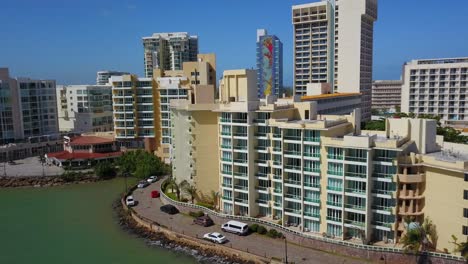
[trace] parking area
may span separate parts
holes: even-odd
[[[133,197],[139,202],[133,209],[140,215],[150,219],[176,232],[191,236],[195,238],[202,238],[205,233],[212,232],[219,232],[226,236],[229,241],[224,246],[244,251],[265,257],[279,259],[284,259],[286,252],[284,240],[280,239],[274,239],[264,236],[256,234],[251,234],[247,236],[240,236],[230,233],[222,232],[220,226],[228,220],[212,216],[211,217],[216,225],[205,227],[193,224],[193,218],[183,214],[169,215],[160,211],[160,208],[163,204],[159,198],[151,198],[150,194],[152,190],[160,190],[159,186],[162,181],[158,181],[145,188],[137,189],[133,192]],[[288,261],[296,263],[319,263],[323,264],[328,263],[362,263],[362,260],[358,260],[311,249],[288,243],[287,250]]]
[[[19,160],[16,160],[12,163],[0,163],[0,176],[16,177],[35,176],[57,176],[63,174],[63,169],[53,165],[44,164],[44,166],[41,164],[38,157],[31,157],[23,159]]]

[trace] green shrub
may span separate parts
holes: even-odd
[[[196,205],[197,205],[213,210],[214,208],[215,207],[211,204],[201,202],[197,202]]]
[[[195,217],[195,218],[199,217],[204,216],[204,212],[202,211],[198,211],[196,212],[190,211],[189,214],[191,217]]]
[[[96,176],[102,179],[110,179],[115,177],[117,173],[116,174],[116,170],[113,165],[109,162],[101,162],[97,163],[94,169]]]
[[[279,232],[277,234],[277,238],[281,238],[280,239],[284,238],[284,237],[283,233]]]
[[[166,194],[169,198],[173,200],[178,201],[177,196],[175,193],[166,193]]]
[[[278,233],[275,229],[270,229],[266,234],[268,237],[275,238],[277,237]]]
[[[267,233],[267,229],[263,226],[259,225],[257,229],[257,233],[263,235]]]
[[[181,202],[187,203],[189,200],[190,199],[183,197],[185,198],[181,198]]]
[[[249,229],[250,231],[255,233],[256,231],[257,233],[258,225],[259,224],[253,224],[249,226]]]

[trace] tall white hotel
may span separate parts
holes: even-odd
[[[345,93],[356,92],[362,93],[362,120],[370,120],[371,110],[372,67],[373,59],[373,25],[377,18],[377,0],[323,0],[319,2],[292,6],[292,20],[294,28],[294,91],[296,95],[307,95],[307,83],[329,83],[333,88],[333,92]]]

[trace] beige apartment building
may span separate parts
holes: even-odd
[[[298,95],[305,95],[308,83],[330,83],[333,92],[347,93],[362,93],[361,107],[363,120],[370,120],[371,114],[371,98],[373,51],[373,25],[377,18],[377,0],[359,0],[349,1],[324,0],[317,2],[292,6],[292,21],[294,29],[294,93]]]
[[[377,80],[373,82],[372,89],[372,109],[386,110],[390,110],[395,112],[401,105],[401,95],[403,81],[399,80]]]
[[[468,88],[467,84],[468,78],[468,58],[455,58],[451,59],[441,59],[415,60],[405,63],[403,70],[403,80],[402,93],[401,110],[408,113],[437,115],[448,125],[461,127],[462,128],[468,126],[468,97],[467,92]]]
[[[234,70],[225,72],[220,84],[220,99],[218,104],[200,105],[177,102],[174,106],[177,120],[174,124],[174,130],[181,131],[176,137],[173,168],[177,175],[195,175],[187,173],[192,169],[196,176],[189,176],[206,183],[197,187],[203,193],[218,191],[221,197],[220,207],[223,213],[261,218],[307,234],[319,236],[325,234],[336,239],[360,243],[375,243],[382,246],[399,246],[398,241],[405,232],[404,223],[406,219],[421,223],[426,216],[432,219],[437,226],[439,237],[437,248],[453,250],[450,240],[452,234],[464,241],[468,234],[468,184],[468,149],[466,145],[445,143],[442,138],[436,135],[436,124],[435,120],[415,119],[387,119],[385,131],[361,131],[359,108],[349,115],[318,115],[318,101],[302,101],[297,98],[276,98],[270,95],[263,100],[257,98],[254,70]],[[199,168],[218,158],[218,169],[199,174]],[[207,125],[193,119],[191,112],[207,116]],[[190,138],[191,153],[183,143],[182,138]],[[208,141],[203,135],[213,135],[217,130],[217,140]],[[217,123],[214,127],[213,112],[217,113]],[[218,151],[212,151],[215,146]]]

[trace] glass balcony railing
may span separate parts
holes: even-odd
[[[341,202],[337,202],[327,201],[327,205],[339,207],[342,207],[342,203]]]
[[[285,135],[284,138],[286,140],[290,140],[301,141],[301,136],[293,135]]]
[[[282,151],[281,147],[273,147],[273,151],[277,152],[281,152]]]
[[[304,197],[304,201],[316,203],[320,203],[320,199],[309,197]]]
[[[227,118],[220,118],[220,122],[229,123],[231,122],[231,120]]]
[[[222,143],[221,148],[224,149],[231,149],[232,146],[230,145],[223,145]]]
[[[301,181],[299,181],[291,179],[284,179],[284,183],[288,184],[301,185]]]
[[[232,162],[232,159],[230,158],[224,158],[224,157],[220,159],[223,161],[228,162]]]
[[[234,176],[243,177],[248,177],[248,174],[244,172],[234,172]]]
[[[301,156],[301,152],[300,151],[292,150],[284,150],[284,154],[287,155],[292,155]]]
[[[247,123],[247,119],[232,119],[232,123]]]
[[[329,170],[328,169],[327,174],[332,175],[339,176],[343,176],[343,171],[339,171]]]
[[[256,203],[263,204],[267,204],[270,202],[268,200],[258,199],[256,199]]]
[[[242,159],[234,159],[234,162],[237,163],[246,163],[249,161]]]
[[[243,190],[248,190],[248,186],[240,185],[234,185],[234,189]]]
[[[232,171],[230,171],[223,170],[221,171],[223,175],[224,174],[231,175],[232,173]]]
[[[361,178],[365,178],[368,176],[364,173],[359,173],[347,171],[345,174],[348,178],[349,177]]]
[[[226,196],[221,197],[225,200],[227,200],[232,201],[232,197]]]
[[[374,225],[383,226],[389,228],[391,228],[393,223],[387,222],[376,221],[372,221],[373,226]]]
[[[304,151],[304,156],[307,157],[320,157],[320,153],[305,152]]]
[[[361,205],[351,204],[345,204],[345,208],[355,209],[356,210],[365,211],[366,207],[365,209],[365,206]]]
[[[327,157],[328,159],[343,160],[344,158],[344,156],[340,155],[334,155],[328,154]]]
[[[320,142],[320,137],[311,137],[305,136],[304,139],[304,141],[309,142]]]
[[[319,213],[309,212],[308,211],[304,211],[304,215],[307,216],[311,217],[320,218],[320,214]]]
[[[244,204],[248,204],[248,199],[239,198],[235,198],[235,202],[244,203]]]
[[[341,187],[331,186],[327,186],[327,190],[336,191],[343,191],[343,188]]]
[[[397,158],[395,157],[388,157],[378,156],[373,159],[376,161],[391,162]]]
[[[362,162],[367,162],[367,158],[365,157],[348,156],[347,156],[346,155],[345,160],[349,161]]]
[[[255,189],[258,190],[267,191],[269,187],[265,186],[256,186]]]
[[[231,136],[231,132],[221,132],[221,135],[227,136]]]
[[[320,184],[311,182],[304,182],[304,186],[309,187],[316,188],[320,188],[321,186]]]
[[[376,194],[391,195],[392,195],[392,193],[396,190],[386,190],[378,189],[374,189],[373,188],[372,193]]]
[[[289,213],[299,214],[299,215],[301,214],[301,210],[300,209],[288,208],[284,208],[285,212],[291,212]]]
[[[249,135],[247,133],[241,132],[235,132],[234,131],[233,136],[240,137],[246,137]]]
[[[280,202],[274,202],[274,206],[278,207],[282,207],[282,203]]]
[[[232,184],[229,184],[223,183],[222,186],[228,188],[232,188]]]
[[[320,173],[320,168],[306,167],[304,167],[304,171],[318,173]]]
[[[374,205],[373,205],[372,206],[371,208],[375,210],[380,210],[384,211],[391,212],[393,207],[391,206]]]
[[[294,165],[290,165],[288,164],[283,167],[286,169],[288,169],[300,171],[301,170],[301,166]]]
[[[257,163],[266,164],[267,162],[267,160],[260,159],[256,159],[255,162]]]
[[[342,222],[342,218],[333,217],[331,216],[327,216],[326,219],[331,221],[338,222]]]
[[[282,193],[282,189],[273,189],[273,192],[276,193],[281,194]]]
[[[345,191],[346,192],[360,194],[365,194],[366,192],[367,191],[362,189],[346,188]]]
[[[255,136],[258,137],[267,137],[267,133],[255,133]]]
[[[286,193],[284,196],[287,198],[289,198],[297,200],[301,200],[301,196],[293,194]]]
[[[257,177],[263,178],[267,178],[268,176],[268,174],[260,172],[258,172],[254,175]]]
[[[274,132],[273,137],[276,138],[281,138],[281,134],[275,134]]]
[[[364,227],[365,225],[365,223],[364,222],[352,220],[346,219],[345,222],[347,224],[351,224],[355,226]]]
[[[393,178],[395,174],[396,173],[390,174],[392,173],[384,173],[374,172],[372,175],[372,177],[377,178],[394,179]]]
[[[281,180],[282,178],[282,176],[280,175],[273,175],[273,179],[277,180]]]
[[[238,145],[233,147],[235,148],[233,149],[240,150],[248,150],[248,147],[246,146],[242,146]]]
[[[273,160],[273,164],[276,165],[281,166],[282,163],[281,160]]]

